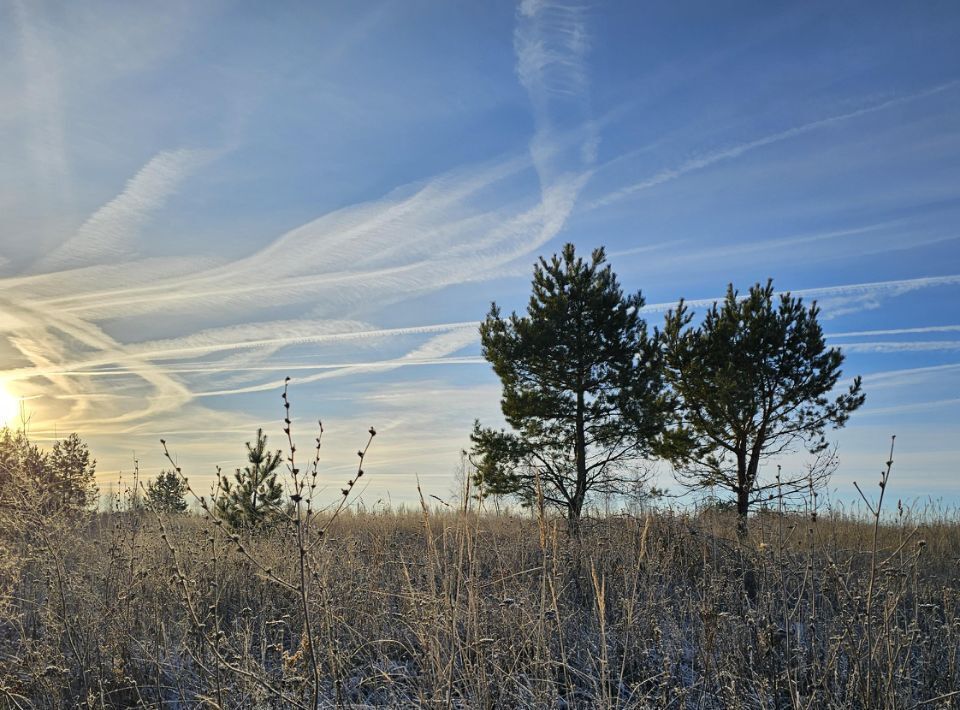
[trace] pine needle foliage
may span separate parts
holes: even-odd
[[[89,508],[97,503],[98,491],[95,478],[96,462],[92,457],[87,444],[75,433],[62,440],[57,440],[49,451],[44,451],[30,441],[26,433],[5,428],[0,433],[0,497],[17,486],[26,486],[33,490],[38,508],[45,513],[70,510],[75,511]]]
[[[694,488],[716,488],[733,494],[741,533],[745,533],[750,507],[776,490],[780,493],[810,485],[809,472],[761,481],[761,465],[767,459],[801,445],[819,456],[828,448],[825,429],[842,427],[865,400],[859,376],[846,390],[833,397],[832,393],[841,376],[844,357],[839,348],[827,348],[816,303],[807,307],[800,298],[785,294],[775,299],[772,280],[765,285],[755,284],[742,299],[731,284],[722,303],[714,303],[699,326],[691,326],[694,315],[683,301],[666,316],[662,342],[665,377],[678,401],[676,421],[659,452],[675,464],[682,482]]]
[[[159,472],[158,476],[147,484],[146,503],[149,509],[156,512],[170,514],[177,514],[186,512],[188,506],[185,498],[187,491],[187,484],[175,471],[167,470]]]
[[[589,493],[623,494],[636,480],[638,460],[647,452],[650,442],[659,434],[667,404],[662,394],[657,348],[639,312],[645,301],[640,293],[625,296],[601,248],[594,250],[588,261],[576,256],[573,244],[566,244],[561,254],[539,261],[534,270],[532,292],[526,314],[503,317],[495,302],[480,329],[483,354],[502,381],[501,409],[512,431],[483,428],[477,421],[472,436],[476,483],[488,494],[512,494],[529,503],[541,496],[545,503],[564,509],[572,526],[576,526]]]
[[[277,479],[278,471],[283,459],[280,449],[272,452],[267,449],[267,437],[261,428],[257,430],[256,444],[246,443],[249,464],[242,469],[236,469],[232,482],[226,475],[219,474],[219,494],[216,500],[216,510],[218,517],[226,522],[231,528],[253,530],[263,527],[273,522],[282,511],[283,487]]]

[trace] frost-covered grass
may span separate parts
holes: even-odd
[[[473,510],[343,513],[333,522],[318,523],[300,544],[292,524],[232,541],[225,530],[199,515],[166,518],[129,512],[43,517],[9,504],[0,511],[0,707],[310,707],[315,687],[322,707],[768,707],[950,707],[960,704],[960,583],[960,526],[954,513],[899,516],[881,524],[873,553],[873,520],[821,512],[820,516],[766,514],[752,519],[750,542],[737,542],[732,521],[720,514],[657,513],[586,520],[580,538],[569,536],[563,520],[533,515],[479,515]],[[305,582],[299,583],[299,548],[307,555]]]

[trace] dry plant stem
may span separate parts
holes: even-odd
[[[288,396],[289,376],[285,381],[282,397],[285,411],[284,430],[287,436],[289,452],[288,463],[293,482],[295,501],[295,518],[294,522],[298,554],[298,570],[299,574],[298,595],[300,600],[304,627],[303,633],[306,635],[308,655],[312,678],[312,702],[310,707],[315,708],[319,705],[320,687],[320,677],[314,642],[310,611],[307,594],[307,551],[304,536],[304,521],[301,512],[303,483],[299,476],[295,461],[296,448],[292,438],[290,412],[291,407]],[[317,440],[318,454],[320,446],[320,436]],[[319,430],[322,437],[322,423]],[[309,524],[309,515],[305,524]]]
[[[349,497],[353,490],[358,480],[364,475],[363,464],[369,449],[376,434],[376,430],[372,427],[368,430],[369,436],[365,446],[357,452],[359,460],[356,472],[353,478],[348,480],[345,488],[341,489],[341,495],[333,512],[322,529],[318,532],[317,539],[308,546],[308,551],[322,544],[325,539],[326,530],[329,529],[346,508]]]
[[[215,688],[217,699],[217,703],[220,707],[224,707],[223,686],[223,679],[219,662],[215,667]],[[210,536],[211,554],[211,558],[213,562],[213,578],[217,581],[217,564],[219,557],[216,542],[216,534]],[[219,601],[220,589],[218,584],[217,591],[217,596],[214,603],[214,626],[215,632],[218,632],[220,627]]]
[[[256,674],[229,662],[220,652],[215,641],[211,642],[205,633],[201,633],[216,661],[236,674],[245,677],[285,703],[292,707],[305,708],[300,702],[265,681]],[[157,520],[162,532],[161,537],[169,552],[173,561],[179,584],[184,596],[185,605],[189,616],[194,625],[198,630],[202,630],[204,626],[198,614],[177,552],[170,539],[162,519],[158,515]]]
[[[592,560],[590,571],[595,601],[595,609],[599,625],[600,665],[599,681],[602,695],[606,707],[612,707],[612,700],[610,693],[609,662],[607,648],[606,617],[607,613],[606,604],[606,582],[602,573],[598,574]]]
[[[867,676],[866,680],[868,697],[873,700],[873,665],[872,660],[874,656],[873,617],[873,605],[878,566],[877,561],[879,532],[883,501],[892,467],[895,441],[896,436],[892,435],[890,449],[885,468],[881,475],[879,498],[875,508],[855,481],[854,485],[870,511],[874,521],[873,526],[872,547],[866,601],[866,642],[868,654]]]
[[[60,603],[63,622],[68,645],[76,659],[83,677],[83,684],[87,686],[87,662],[85,656],[80,652],[73,629],[72,616],[67,607],[65,589],[64,572],[60,555],[54,553],[53,557],[58,597]],[[46,547],[53,553],[52,542],[46,532],[45,526],[41,524],[38,529]]]

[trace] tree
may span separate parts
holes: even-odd
[[[675,465],[682,483],[695,488],[717,488],[733,493],[741,538],[747,531],[747,519],[751,506],[777,489],[788,494],[809,486],[811,475],[820,476],[831,469],[832,456],[823,457],[828,446],[824,433],[827,427],[840,428],[865,400],[859,377],[834,399],[829,396],[841,376],[844,357],[838,348],[827,348],[818,317],[820,312],[815,302],[807,309],[800,299],[784,293],[775,304],[772,280],[765,285],[755,284],[744,299],[730,286],[722,304],[714,303],[699,326],[691,327],[693,314],[683,302],[667,314],[661,341],[666,380],[678,400],[675,423],[658,450]],[[783,478],[760,479],[762,462],[789,450],[799,443],[819,457],[812,471]]]
[[[235,472],[233,482],[225,475],[219,474],[220,491],[216,501],[217,515],[235,529],[256,529],[272,522],[282,511],[283,488],[277,477],[277,472],[282,460],[281,451],[271,452],[267,450],[267,438],[262,429],[258,429],[256,444],[246,443],[249,465]]]
[[[638,312],[645,302],[640,293],[625,296],[601,249],[596,249],[588,263],[576,256],[573,244],[566,244],[561,255],[539,260],[534,270],[531,295],[525,316],[512,315],[504,320],[495,302],[480,329],[482,352],[502,382],[501,410],[512,431],[484,428],[476,421],[472,437],[476,484],[485,494],[511,494],[530,504],[542,494],[545,503],[564,509],[572,527],[576,528],[589,493],[623,493],[638,474],[635,466],[659,432],[668,402],[663,398],[657,348]]]
[[[21,504],[28,500],[43,514],[63,510],[78,510],[90,507],[97,502],[98,489],[95,480],[96,461],[92,459],[87,445],[75,434],[55,443],[49,452],[44,451],[30,441],[25,432],[4,428],[0,434],[0,498],[9,503]]]
[[[48,497],[45,487],[37,485],[47,477],[47,454],[31,443],[23,431],[15,431],[5,427],[0,432],[0,502],[9,505],[22,505],[28,498],[33,505],[39,502],[44,503]]]
[[[80,509],[89,507],[97,502],[98,489],[95,480],[96,461],[92,459],[87,444],[82,441],[77,434],[73,433],[65,439],[56,442],[51,450],[47,461],[48,475],[48,484],[54,500],[54,507]]]
[[[187,511],[187,503],[185,499],[187,488],[186,483],[175,471],[167,470],[160,472],[157,477],[148,483],[146,495],[146,505],[150,510],[170,514],[179,514]]]

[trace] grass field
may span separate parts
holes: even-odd
[[[750,541],[737,541],[734,521],[721,513],[654,512],[587,519],[579,536],[569,535],[564,520],[534,513],[496,515],[464,507],[411,511],[326,513],[300,528],[289,522],[261,534],[235,536],[199,514],[161,518],[144,511],[41,516],[25,502],[0,511],[0,706],[15,708],[96,707],[311,707],[411,707],[936,708],[960,706],[960,583],[960,525],[954,513],[894,511],[880,522],[827,511],[761,514],[751,519]]]

